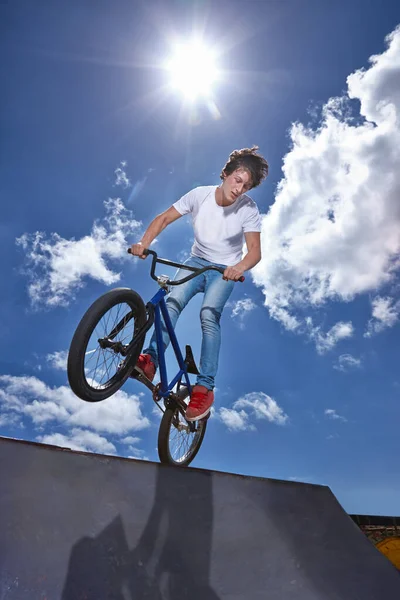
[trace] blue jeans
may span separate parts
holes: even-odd
[[[180,314],[189,301],[198,293],[203,292],[204,297],[200,313],[200,317],[202,332],[202,339],[200,363],[196,384],[204,386],[211,391],[214,387],[215,376],[217,372],[220,347],[221,343],[220,320],[223,309],[235,285],[235,281],[226,281],[222,279],[222,274],[211,269],[181,285],[173,286],[166,300],[167,309],[174,329]],[[191,255],[183,264],[200,268],[212,265],[225,268],[225,265],[210,262],[202,258]],[[154,331],[148,348],[142,352],[151,356],[156,367],[158,367],[156,336]],[[162,333],[164,348],[165,350],[171,341],[162,319]],[[174,280],[181,279],[190,275],[190,271],[179,269]]]

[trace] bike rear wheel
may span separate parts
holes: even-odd
[[[144,335],[138,342],[131,354],[124,357],[120,350],[128,346],[147,319],[146,309],[142,299],[136,292],[128,288],[117,288],[106,293],[95,301],[82,318],[74,334],[69,350],[67,370],[69,383],[72,390],[79,398],[89,402],[95,402],[103,400],[113,395],[125,382],[137,360],[144,343]]]
[[[166,409],[162,418],[160,425],[158,439],[158,452],[160,460],[163,463],[183,467],[188,466],[193,460],[197,454],[201,446],[206,431],[207,423],[207,418],[194,423],[195,430],[191,431],[189,423],[184,418],[177,405],[176,407]]]

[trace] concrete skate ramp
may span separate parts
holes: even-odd
[[[70,451],[50,446],[0,438],[0,600],[7,600],[184,600],[249,600],[256,599],[279,600],[377,600],[400,597],[400,577],[397,571],[372,545],[341,507],[328,487],[233,475],[196,469],[179,469],[152,463]]]

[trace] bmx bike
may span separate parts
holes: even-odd
[[[187,402],[192,390],[189,374],[198,375],[198,371],[190,345],[186,345],[184,358],[166,308],[165,297],[169,291],[170,286],[182,284],[208,270],[217,270],[223,274],[223,268],[212,265],[200,269],[159,258],[155,251],[145,250],[145,255],[152,255],[151,276],[161,288],[145,305],[140,295],[130,288],[115,288],[100,296],[88,309],[77,326],[69,348],[67,367],[68,380],[72,391],[81,399],[88,402],[97,402],[107,399],[118,391],[130,376],[135,378],[151,391],[154,402],[163,413],[158,434],[158,454],[161,462],[177,466],[188,466],[197,455],[205,435],[208,416],[192,423],[185,419]],[[159,363],[160,382],[155,385],[135,366],[142,349],[146,334],[154,323]],[[166,366],[161,317],[168,332],[179,368],[177,373],[169,382]],[[165,275],[156,276],[155,269],[158,263],[187,270],[193,273],[179,280],[171,280]]]

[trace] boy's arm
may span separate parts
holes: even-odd
[[[244,234],[248,252],[237,266],[242,267],[244,271],[252,269],[261,259],[261,234],[258,232],[248,232]]]
[[[247,232],[244,234],[248,252],[240,262],[234,266],[228,267],[225,270],[223,278],[227,280],[233,280],[237,281],[243,274],[244,272],[253,268],[261,259],[261,253],[260,232]]]
[[[154,239],[170,224],[182,216],[172,205],[170,208],[155,217],[148,227],[141,240],[141,241],[131,246],[131,253],[143,259],[147,257],[143,253],[144,249],[148,249]]]

